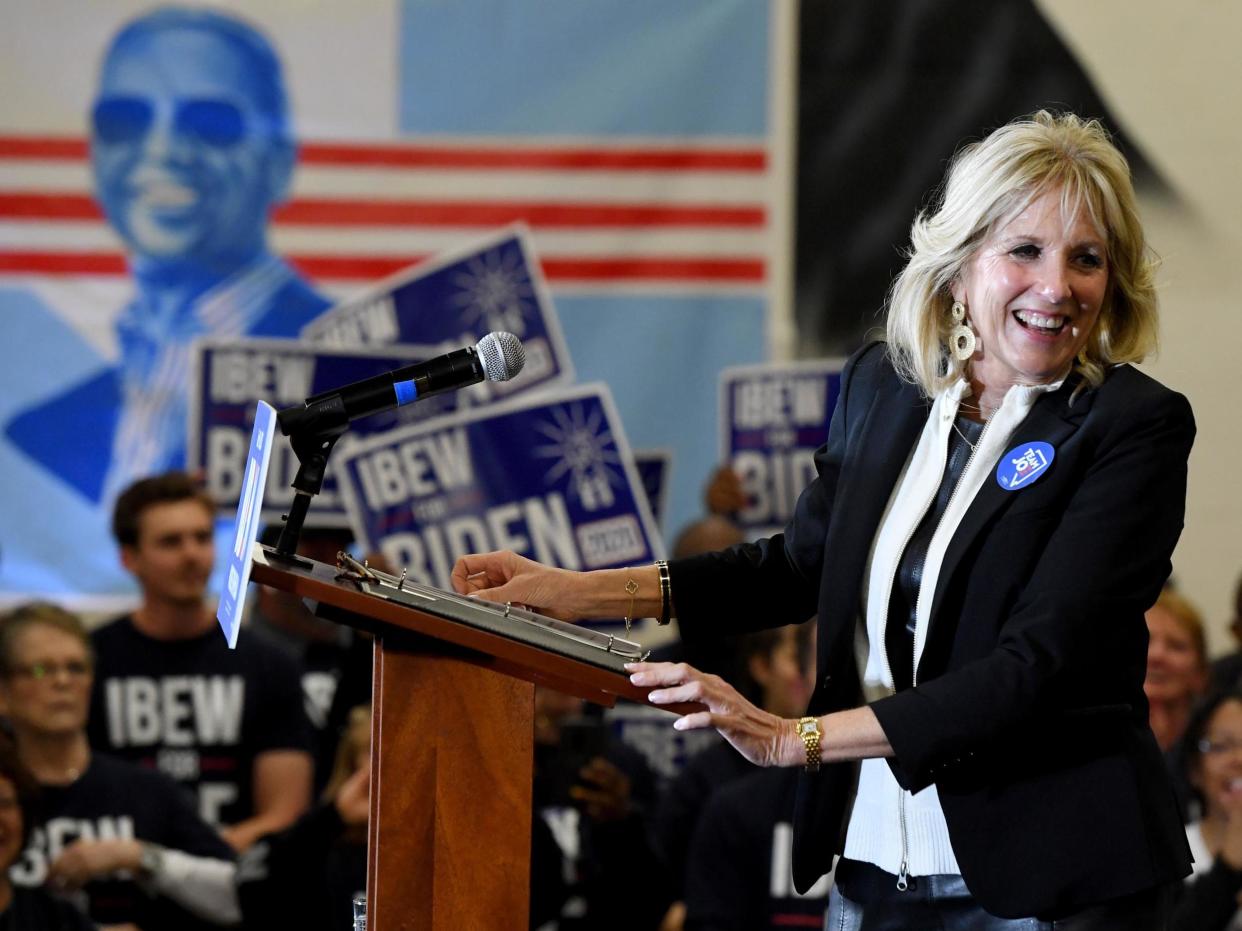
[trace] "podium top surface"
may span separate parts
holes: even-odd
[[[639,657],[603,648],[609,635],[582,629],[577,636],[602,641],[596,645],[576,638],[572,626],[549,620],[549,624],[534,624],[506,615],[505,607],[420,586],[400,591],[384,585],[382,594],[371,593],[381,587],[342,577],[339,568],[300,557],[295,562],[279,556],[269,548],[256,544],[252,553],[251,580],[316,602],[315,612],[327,619],[372,631],[382,637],[391,632],[404,644],[401,634],[411,634],[430,642],[427,649],[449,651],[461,659],[611,707],[619,696],[646,705],[648,689],[631,684],[623,666]],[[703,710],[698,704],[652,706],[680,713]]]

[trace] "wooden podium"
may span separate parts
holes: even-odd
[[[493,929],[526,928],[528,913],[532,805],[534,684],[543,685],[610,707],[619,696],[646,704],[647,689],[633,686],[623,673],[366,593],[350,580],[338,580],[338,568],[307,560],[291,563],[255,545],[251,580],[300,596],[317,615],[374,634],[374,664],[367,886],[368,931]],[[684,713],[700,706],[662,707]]]

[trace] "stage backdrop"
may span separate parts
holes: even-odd
[[[716,460],[715,389],[718,370],[779,355],[786,327],[792,4],[755,0],[473,0],[370,0],[346,5],[312,0],[262,0],[187,10],[119,0],[21,0],[6,6],[6,50],[0,64],[0,266],[0,365],[5,374],[0,416],[0,599],[45,595],[101,610],[133,596],[106,529],[111,502],[130,478],[183,461],[190,346],[199,335],[290,337],[331,304],[413,262],[519,220],[530,226],[580,381],[606,380],[634,445],[672,449],[677,463],[664,525],[672,531],[699,513],[701,486]]]

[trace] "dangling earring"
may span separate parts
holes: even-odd
[[[973,356],[976,346],[976,337],[972,329],[964,323],[966,310],[965,305],[960,301],[954,301],[951,308],[951,318],[955,325],[950,334],[950,343],[952,352],[956,359],[963,362],[968,360]]]

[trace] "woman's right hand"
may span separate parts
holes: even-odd
[[[457,593],[501,604],[508,603],[537,610],[541,613],[562,620],[575,620],[583,616],[572,608],[569,601],[574,585],[581,573],[546,566],[510,551],[464,555],[455,564],[450,578]]]

